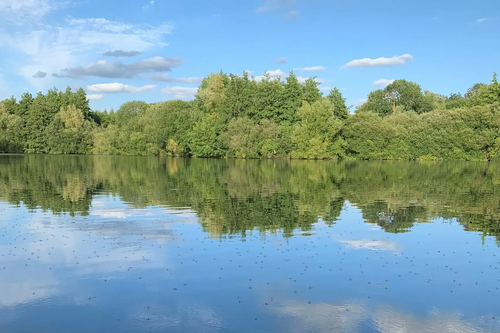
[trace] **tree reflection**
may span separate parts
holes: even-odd
[[[494,164],[474,163],[442,163],[424,164],[404,162],[349,162],[266,160],[218,160],[89,156],[1,155],[0,160],[0,199],[14,205],[23,205],[32,210],[36,209],[51,210],[54,214],[89,215],[93,196],[100,194],[117,196],[132,207],[167,206],[171,209],[190,208],[196,212],[203,228],[212,237],[224,237],[237,234],[245,236],[248,231],[283,233],[287,237],[292,236],[295,230],[310,231],[319,219],[332,226],[338,218],[346,201],[359,208],[366,222],[378,224],[385,232],[398,233],[410,231],[415,223],[425,223],[437,218],[456,219],[468,231],[480,232],[484,236],[495,236],[500,240],[500,167]]]

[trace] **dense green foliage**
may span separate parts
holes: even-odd
[[[207,157],[329,159],[357,158],[366,159],[434,159],[489,160],[500,157],[500,86],[495,73],[490,84],[474,84],[464,95],[457,93],[445,96],[422,90],[418,84],[404,80],[396,80],[383,89],[371,92],[366,102],[351,114],[340,91],[336,87],[323,96],[314,77],[301,82],[292,71],[287,78],[271,78],[265,74],[260,81],[245,75],[212,74],[203,80],[193,101],[188,102],[179,100],[148,104],[140,101],[127,102],[116,111],[91,111],[84,90],[60,92],[54,89],[34,97],[26,92],[19,101],[13,98],[0,102],[0,152],[66,154],[138,155],[157,155]]]
[[[0,157],[0,200],[16,205],[22,204],[31,209],[50,210],[56,214],[65,213],[87,215],[91,209],[92,197],[102,195],[119,196],[121,200],[137,208],[152,206],[182,207],[195,211],[203,227],[213,238],[246,233],[255,229],[261,232],[283,232],[286,237],[296,232],[309,233],[319,219],[333,226],[347,203],[359,208],[366,222],[378,224],[386,232],[396,233],[407,232],[417,223],[426,223],[438,218],[449,220],[456,219],[465,229],[500,238],[500,165],[492,162],[413,162],[385,161],[363,162],[357,161],[237,160],[190,159],[111,156],[77,156],[5,155]]]

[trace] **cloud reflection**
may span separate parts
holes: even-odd
[[[285,305],[274,307],[274,311],[285,317],[290,324],[286,328],[287,332],[357,332],[374,331],[384,333],[476,333],[497,332],[500,327],[499,323],[492,320],[488,323],[484,318],[467,320],[458,313],[441,313],[437,312],[425,317],[404,313],[385,305],[378,306],[372,311],[367,307],[355,302],[334,304],[320,303],[313,304],[297,301],[287,301]],[[479,327],[476,322],[482,326],[491,327],[491,330]]]
[[[401,251],[401,247],[398,243],[390,241],[374,240],[368,240],[343,240],[339,242],[346,244],[349,248],[354,249],[376,250],[385,251],[392,251],[396,252]]]

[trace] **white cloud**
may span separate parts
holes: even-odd
[[[407,63],[412,60],[413,60],[413,56],[409,54],[402,54],[404,55],[394,56],[390,58],[381,57],[374,59],[370,58],[366,58],[353,60],[344,65],[339,68],[341,69],[352,67],[372,67],[389,66],[402,65]]]
[[[60,75],[58,74],[52,75],[59,77],[65,77],[76,78],[90,76],[109,78],[132,78],[138,74],[149,72],[154,71],[152,72],[170,71],[172,68],[180,66],[182,60],[180,57],[170,58],[165,58],[157,56],[127,64],[120,62],[109,62],[105,60],[101,60],[91,63],[86,66],[81,66],[63,69],[64,74]]]
[[[45,80],[33,79],[33,73],[40,71],[48,73],[56,73],[65,68],[73,68],[92,61],[97,54],[102,54],[110,50],[120,50],[125,44],[129,49],[141,52],[153,48],[167,46],[163,38],[172,32],[173,28],[172,24],[164,24],[157,26],[127,24],[122,22],[112,21],[100,18],[80,19],[69,18],[57,25],[42,24],[35,28],[26,24],[10,33],[4,32],[0,34],[0,46],[15,51],[15,57],[10,62],[14,68],[18,67],[19,74],[23,76],[34,86],[40,89],[49,87],[54,85],[56,79],[48,76]]]
[[[365,98],[361,98],[351,103],[352,106],[358,106],[363,104],[367,102],[367,99]]]
[[[260,13],[265,12],[277,10],[295,5],[295,1],[293,0],[266,0],[263,6],[260,7],[255,11]]]
[[[381,79],[374,81],[372,84],[372,86],[377,87],[382,87],[384,88],[390,84],[394,82],[394,80],[388,79]]]
[[[286,74],[284,72],[279,69],[276,70],[268,71],[266,71],[266,74],[270,75],[269,76],[273,78],[278,77],[282,77]]]
[[[291,20],[293,19],[297,19],[300,15],[299,11],[293,10],[292,10],[285,14],[285,16],[286,18]]]
[[[161,73],[163,74],[158,74],[151,77],[149,78],[154,81],[168,82],[172,82],[190,84],[199,84],[203,81],[203,77],[198,77],[178,78],[173,78],[169,77],[167,73]]]
[[[308,77],[306,77],[298,76],[297,79],[299,82],[299,83],[303,83],[308,79],[310,78]],[[328,81],[327,80],[320,78],[315,78],[315,81],[320,83],[324,83]]]
[[[88,100],[98,100],[103,98],[104,96],[100,94],[87,94],[86,96]]]
[[[144,4],[143,9],[147,9],[153,6],[154,6],[155,2],[156,1],[152,0],[148,2],[149,3],[145,5]]]
[[[276,70],[268,71],[265,72],[265,75],[260,76],[256,76],[254,79],[258,82],[262,81],[266,75],[271,79],[274,79],[280,77],[284,77],[285,75],[285,73],[279,69]],[[250,74],[253,75],[253,71],[246,71]]]
[[[324,91],[329,91],[333,89],[332,87],[328,87],[324,86],[326,87],[320,87],[319,90]]]
[[[282,70],[278,69],[276,70],[267,71],[266,70],[265,75],[260,76],[256,76],[255,75],[254,80],[258,82],[262,81],[266,76],[270,78],[268,79],[284,78],[287,76]],[[307,77],[297,76],[297,80],[301,83],[304,83],[310,77]],[[322,83],[327,82],[327,80],[320,78],[316,78],[315,81]],[[252,71],[245,71],[250,75],[248,76],[252,76],[254,72]]]
[[[397,252],[401,250],[401,246],[396,242],[377,240],[344,240],[340,242],[345,244],[349,247],[353,249],[377,250],[388,251],[392,251]]]
[[[497,17],[489,17],[487,18],[481,18],[476,20],[475,23],[478,24],[483,23],[487,21],[491,21],[496,20],[499,18]]]
[[[313,67],[295,68],[294,71],[309,72],[315,72],[322,71],[326,70],[326,67],[322,66],[315,66]]]
[[[179,86],[176,86],[172,87],[166,87],[162,89],[162,93],[172,96],[177,99],[193,99],[195,96],[198,90],[198,88],[183,87]]]
[[[153,89],[157,87],[156,85],[146,85],[141,87],[137,87],[114,82],[116,83],[96,84],[87,86],[87,90],[91,92],[102,93],[136,93],[148,91]]]
[[[287,58],[283,57],[280,57],[277,61],[278,64],[287,64],[288,62]]]

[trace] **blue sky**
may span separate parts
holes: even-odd
[[[135,100],[150,102],[179,98],[191,99],[201,78],[213,72],[241,73],[250,70],[257,78],[268,70],[271,76],[286,75],[291,69],[303,79],[316,75],[324,91],[337,86],[347,99],[348,104],[360,104],[370,91],[382,87],[392,80],[402,78],[417,82],[425,89],[447,95],[453,92],[464,92],[476,82],[490,82],[493,71],[500,72],[499,44],[500,26],[500,1],[496,0],[398,0],[186,0],[182,1],[162,0],[91,0],[83,1],[61,0],[0,0],[0,100],[27,91],[34,93],[52,88],[81,87],[87,91],[94,109],[117,108],[126,101]]]

